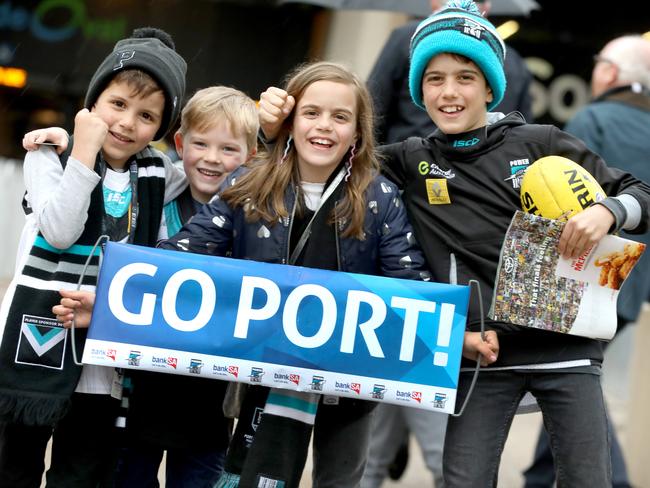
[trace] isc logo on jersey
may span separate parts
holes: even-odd
[[[548,156],[540,159],[529,166],[522,180],[520,196],[523,210],[529,213],[552,219],[567,219],[587,208],[593,204],[604,199],[607,195],[590,173],[581,166],[566,158],[558,156]]]

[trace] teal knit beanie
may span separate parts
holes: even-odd
[[[425,109],[422,98],[422,78],[427,65],[434,56],[443,53],[459,54],[470,59],[481,69],[493,94],[493,101],[486,107],[490,111],[503,99],[506,87],[506,82],[504,70],[505,46],[493,24],[483,17],[472,0],[450,0],[445,7],[420,23],[411,40],[410,51],[409,88],[414,104]]]

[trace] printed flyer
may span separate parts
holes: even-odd
[[[645,244],[609,235],[576,259],[564,259],[558,253],[557,246],[565,223],[518,211],[513,218],[503,243],[490,315],[492,319],[540,329],[605,340],[611,339],[616,331],[616,303],[619,292],[625,280],[645,250]]]

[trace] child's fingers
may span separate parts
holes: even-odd
[[[485,341],[480,341],[476,346],[477,351],[480,355],[481,365],[486,366],[496,361],[497,359],[497,354],[492,348],[493,345]]]
[[[73,314],[68,311],[60,311],[57,313],[56,311],[55,313],[57,321],[63,323],[72,321],[73,317]]]
[[[283,108],[283,113],[287,114],[286,115],[290,114],[293,109],[295,105],[295,98],[292,96],[288,96]]]
[[[259,110],[259,114],[261,122],[268,121],[277,121],[281,119],[283,113],[282,108],[266,101],[260,101]]]
[[[498,354],[499,350],[499,345],[498,336],[496,332],[491,330],[489,330],[485,332],[485,337],[484,341],[488,344],[490,348],[494,353]]]
[[[261,116],[267,115],[278,119],[282,118],[283,112],[283,108],[286,102],[285,100],[281,100],[273,95],[260,99],[260,112]]]
[[[40,136],[38,131],[32,131],[24,135],[22,142],[23,148],[28,151],[33,151],[39,149],[38,143],[40,140]]]
[[[260,99],[260,107],[265,109],[270,113],[280,116],[280,114],[287,114],[291,112],[295,103],[294,97],[289,95],[286,91],[275,87],[271,87],[261,94]]]
[[[72,312],[71,310],[64,307],[58,306],[56,306],[52,308],[53,315],[54,314],[55,315],[58,321],[63,322],[67,320],[71,320],[72,316]]]
[[[75,123],[76,123],[78,118],[81,120],[88,114],[90,113],[89,109],[85,108],[80,109],[75,116]]]
[[[64,299],[70,299],[75,301],[80,302],[87,300],[92,293],[87,291],[77,290],[68,290],[62,289],[58,291]]]
[[[81,306],[81,302],[80,301],[69,298],[62,298],[59,306],[70,309],[71,311]]]

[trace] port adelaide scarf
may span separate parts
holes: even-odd
[[[76,289],[85,264],[98,238],[105,233],[102,184],[98,184],[92,192],[87,221],[82,235],[70,248],[62,250],[52,247],[40,232],[33,243],[24,266],[14,279],[6,293],[0,325],[4,330],[0,347],[0,421],[22,423],[28,425],[53,425],[65,414],[81,373],[81,368],[73,362],[72,347],[76,348],[77,357],[81,357],[87,329],[75,329],[75,344],[72,344],[70,331],[57,322],[51,310],[60,300],[59,289]],[[151,246],[155,245],[163,206],[165,185],[163,160],[150,149],[146,148],[132,159],[130,166],[136,216],[130,229],[129,242]],[[95,286],[99,269],[99,250],[95,248],[81,283],[83,289],[92,290]],[[95,170],[101,175],[105,169],[99,155]],[[68,151],[60,157],[64,169],[69,155]],[[24,199],[25,211],[28,215],[31,211]],[[137,201],[147,204],[138,206]]]

